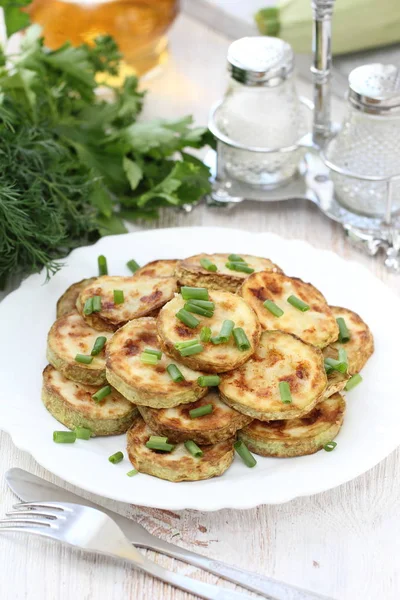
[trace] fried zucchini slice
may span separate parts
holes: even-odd
[[[105,436],[125,433],[129,428],[138,412],[136,407],[114,390],[100,402],[96,403],[91,397],[99,390],[98,386],[91,386],[74,382],[66,378],[52,366],[48,365],[43,372],[42,400],[48,411],[61,423],[72,430],[78,427],[85,427],[91,429],[93,436]]]
[[[350,378],[350,375],[347,373],[342,373],[337,371],[333,371],[327,375],[328,384],[323,397],[327,398],[334,394],[339,392],[343,390],[347,382]],[[324,348],[323,351],[324,359],[326,355],[325,352],[326,348]]]
[[[131,321],[116,332],[107,346],[106,361],[106,374],[108,382],[125,397],[135,404],[159,408],[167,408],[194,401],[207,394],[207,389],[199,386],[196,379],[203,374],[188,368],[180,362],[171,359],[164,354],[156,365],[143,364],[139,355],[147,348],[155,350],[160,349],[156,328],[156,320],[148,317]],[[176,364],[186,380],[174,383],[167,371],[167,366],[172,363]]]
[[[243,428],[253,419],[234,410],[221,401],[218,390],[211,388],[205,397],[193,403],[167,409],[154,409],[140,406],[139,411],[149,427],[159,435],[166,436],[171,443],[177,443],[192,439],[195,443],[205,445],[218,443],[234,436],[237,430]],[[189,414],[191,410],[211,403],[213,409],[211,413],[199,418],[191,418]]]
[[[146,443],[154,433],[140,416],[137,416],[127,434],[127,452],[132,465],[140,472],[149,474],[159,478],[175,482],[184,481],[194,481],[212,478],[223,474],[232,463],[234,455],[233,443],[236,438],[231,438],[213,445],[200,446],[203,453],[202,457],[196,458],[191,455],[183,444],[179,444],[169,453],[154,451],[146,447]]]
[[[296,335],[303,341],[321,348],[338,339],[339,332],[335,317],[322,294],[313,286],[297,278],[292,278],[279,273],[265,272],[251,274],[244,282],[240,292],[245,300],[255,311],[261,323],[262,328],[266,330],[278,330]],[[292,295],[306,303],[310,308],[304,313],[286,301]],[[279,317],[274,316],[263,304],[266,300],[272,300],[278,307],[284,311],[283,315]]]
[[[169,355],[175,358],[191,368],[213,373],[220,373],[231,370],[245,363],[254,352],[260,336],[260,325],[254,312],[243,299],[238,296],[228,292],[214,290],[209,293],[209,298],[215,305],[214,317],[208,318],[196,315],[201,323],[195,328],[189,328],[176,318],[176,313],[184,306],[185,302],[181,295],[177,295],[162,308],[157,318],[157,329],[162,349]],[[202,342],[204,349],[198,354],[183,357],[175,347],[177,343],[199,338],[200,332],[203,326],[211,327],[212,337],[217,337],[224,321],[229,319],[233,321],[236,327],[243,327],[251,346],[248,350],[242,351],[238,349],[232,335],[228,343],[216,344],[210,342]]]
[[[97,331],[91,328],[82,318],[77,312],[72,312],[56,320],[49,332],[47,342],[47,360],[52,365],[67,378],[77,382],[92,385],[100,385],[106,383],[105,366],[105,350],[103,349],[98,355],[93,357],[91,364],[83,364],[74,360],[77,354],[90,355],[92,349],[95,341],[99,336],[103,336],[109,339],[112,334],[106,331]]]
[[[159,260],[151,261],[136,271],[135,276],[163,277],[174,277],[176,268],[178,261],[177,259],[161,259]]]
[[[205,287],[210,289],[227,291],[235,293],[240,287],[244,280],[248,277],[247,273],[235,271],[226,267],[226,263],[229,262],[229,254],[208,254],[202,253],[190,257],[183,260],[179,261],[176,267],[176,275],[180,286],[184,286]],[[280,268],[268,259],[244,254],[239,255],[255,272],[267,270],[267,271],[282,272]],[[200,259],[207,259],[217,266],[217,271],[211,272],[202,267]]]
[[[137,272],[133,277],[103,276],[98,278],[80,292],[77,302],[77,309],[88,324],[96,329],[114,331],[132,319],[155,314],[162,306],[172,298],[177,290],[176,278],[169,276],[161,276],[150,274],[154,271],[145,269],[142,273]],[[101,296],[101,310],[88,315],[84,314],[83,309],[87,300],[94,296]],[[114,290],[122,290],[124,294],[124,303],[114,304]]]
[[[343,318],[350,333],[350,340],[343,344],[338,341],[332,343],[324,349],[324,357],[334,358],[338,359],[338,351],[342,346],[346,351],[348,359],[349,371],[350,375],[358,373],[364,366],[374,351],[374,341],[373,336],[368,326],[357,313],[345,308],[332,306],[331,309],[336,319]]]
[[[303,342],[293,335],[277,331],[262,332],[261,338],[254,355],[248,362],[235,371],[221,375],[221,382],[219,386],[222,400],[236,410],[262,421],[297,418],[311,411],[326,391],[327,381],[322,353],[319,349]],[[292,402],[288,404],[282,402],[279,386],[280,381],[285,381],[289,384],[292,398]]]
[[[246,444],[250,451],[261,456],[286,457],[302,456],[315,453],[336,437],[342,425],[345,411],[345,399],[337,393],[322,401],[308,414],[299,418],[266,422],[255,420],[238,433],[238,438]]]
[[[97,278],[90,278],[84,279],[71,285],[67,289],[62,295],[57,302],[56,314],[57,318],[59,318],[72,311],[76,310],[76,302],[80,292],[88,285],[93,282]]]

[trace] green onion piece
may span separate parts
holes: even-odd
[[[155,450],[167,452],[171,452],[174,449],[175,445],[164,442],[152,442],[150,438],[146,443],[146,447],[152,450]]]
[[[126,263],[127,267],[131,270],[132,273],[135,273],[140,267],[138,263],[133,259],[131,259]]]
[[[196,458],[199,458],[203,456],[203,451],[198,447],[196,443],[191,440],[187,440],[189,441],[184,442],[184,444],[186,448],[191,455]]]
[[[208,342],[210,340],[211,336],[211,328],[209,327],[202,327],[201,331],[200,332],[200,341],[204,342]]]
[[[254,457],[248,449],[246,445],[241,441],[236,441],[234,444],[234,448],[241,458],[247,467],[251,468],[255,466],[257,463],[256,459]]]
[[[176,318],[190,328],[195,328],[199,325],[200,321],[185,309],[181,309],[175,314]]]
[[[221,344],[225,342],[224,341],[218,334],[218,336],[214,336],[210,338],[210,341],[215,345]]]
[[[124,303],[124,294],[123,290],[113,290],[114,305],[115,304],[120,304]]]
[[[185,379],[183,375],[179,369],[175,364],[171,364],[167,366],[167,371],[173,381],[176,382],[184,381]]]
[[[124,456],[122,452],[120,451],[110,456],[108,459],[112,464],[117,464],[123,460]]]
[[[334,450],[336,448],[337,444],[336,442],[332,441],[330,441],[323,447],[325,451],[330,452]]]
[[[211,311],[214,311],[215,307],[215,303],[211,301],[205,300],[200,300],[192,299],[188,302],[193,305],[199,306],[203,308],[205,308]]]
[[[108,339],[104,336],[100,336],[96,338],[95,342],[91,351],[91,355],[94,356],[99,354],[102,350]]]
[[[145,348],[144,353],[156,356],[159,361],[162,357],[162,351],[148,348]]]
[[[215,272],[218,270],[217,266],[208,259],[206,258],[201,258],[200,261],[201,266],[206,270],[210,272]]]
[[[250,349],[251,345],[243,328],[239,327],[233,329],[233,336],[237,347],[240,351],[244,351]]]
[[[354,375],[353,375],[346,384],[345,388],[343,388],[347,391],[349,391],[352,389],[362,382],[362,378],[360,374],[358,373]]]
[[[212,387],[217,386],[220,384],[221,378],[217,375],[203,375],[205,376],[200,376],[197,380],[197,382],[200,387]]]
[[[100,312],[102,307],[101,296],[96,295],[96,296],[93,297],[93,312]]]
[[[300,299],[293,295],[292,295],[288,297],[287,302],[302,312],[307,312],[310,308],[311,307]]]
[[[279,384],[279,390],[281,399],[283,403],[287,404],[292,403],[292,398],[289,383],[286,381],[280,381]]]
[[[140,356],[140,359],[142,363],[150,365],[157,365],[158,361],[158,359],[156,355],[145,352],[142,352]]]
[[[345,343],[349,341],[351,336],[345,321],[344,318],[340,317],[336,319],[339,329],[339,342],[341,343]]]
[[[199,339],[195,338],[197,339],[190,340],[183,342],[179,342],[174,345],[175,348],[180,351],[181,349],[195,345],[199,343]]]
[[[330,367],[334,370],[342,373],[346,373],[348,368],[348,366],[346,362],[341,362],[341,361],[330,358],[325,358],[324,362],[325,368],[325,369]]]
[[[235,324],[232,320],[224,320],[221,330],[218,337],[221,339],[223,343],[224,343],[228,342],[232,334]]]
[[[100,255],[98,258],[98,262],[99,274],[100,276],[107,275],[108,273],[107,260],[105,256],[104,255]]]
[[[94,394],[92,395],[92,399],[96,401],[94,402],[99,402],[103,400],[106,396],[110,395],[112,391],[112,389],[110,385],[106,385],[100,389]]]
[[[209,296],[207,288],[202,288],[183,286],[181,289],[181,294],[183,299],[186,300],[196,299],[201,300],[209,300]]]
[[[93,310],[93,297],[89,297],[85,302],[83,310],[84,315],[88,315],[92,314]]]
[[[78,439],[89,440],[92,434],[92,430],[88,428],[82,427],[77,427],[75,428],[76,438]]]
[[[157,443],[166,443],[168,442],[168,438],[167,437],[157,436],[150,436],[149,441]]]
[[[185,357],[197,354],[204,350],[204,346],[201,344],[196,344],[188,347],[183,348],[179,350],[180,354]]]
[[[81,354],[77,354],[75,357],[75,361],[84,364],[91,364],[91,363],[93,360],[93,356],[85,355]]]
[[[325,363],[324,362],[324,366],[326,374],[329,375],[333,372],[334,369],[330,366]]]
[[[267,299],[263,304],[263,306],[267,309],[276,317],[281,317],[284,313],[284,311],[279,307],[271,300]]]
[[[53,441],[57,443],[74,443],[76,440],[77,436],[75,431],[54,431],[53,434]]]
[[[339,362],[343,362],[347,364],[348,364],[348,358],[346,350],[343,348],[339,348],[338,355]]]
[[[254,269],[248,266],[246,263],[242,262],[227,262],[225,265],[228,269],[239,272],[242,272],[250,274],[254,272]]]
[[[246,262],[243,258],[236,254],[231,254],[228,256],[228,260],[231,262],[241,262],[246,263]]]
[[[213,412],[213,405],[211,404],[207,404],[191,410],[189,412],[190,417],[192,418],[196,418],[204,416]]]
[[[197,305],[190,302],[186,302],[184,306],[184,310],[188,311],[188,312],[197,314],[210,318],[213,316],[214,312],[213,310],[207,309]]]
[[[129,477],[133,477],[133,476],[138,474],[139,472],[138,470],[134,469],[133,469],[126,473],[128,474],[125,474]]]

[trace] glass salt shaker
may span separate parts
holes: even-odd
[[[338,134],[327,147],[326,154],[328,160],[336,166],[360,176],[391,177],[400,173],[400,69],[395,66],[376,63],[358,67],[349,74],[349,107],[347,116]],[[335,192],[338,202],[354,213],[373,217],[384,218],[387,214],[388,189],[386,181],[370,181],[348,177],[332,171],[331,175],[335,188]],[[400,180],[392,183],[392,199],[391,212],[394,213],[400,209]]]
[[[230,81],[225,95],[215,114],[215,124],[220,132],[235,143],[245,147],[255,147],[269,149],[278,149],[295,145],[301,136],[306,133],[306,125],[303,110],[296,92],[293,75],[294,59],[293,52],[289,44],[277,38],[263,36],[241,38],[230,45],[227,58]],[[303,151],[295,147],[291,152],[253,152],[223,143],[218,143],[218,160],[222,162],[226,174],[232,179],[256,186],[274,187],[288,180],[296,173]]]

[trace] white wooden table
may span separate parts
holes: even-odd
[[[368,473],[348,484],[314,497],[298,499],[280,506],[264,506],[248,511],[225,510],[214,513],[187,511],[176,513],[125,505],[92,497],[96,501],[137,520],[158,536],[199,552],[344,600],[397,600],[400,596],[400,483],[397,466],[400,456],[398,451]],[[191,596],[169,587],[106,558],[85,556],[76,551],[31,537],[0,534],[0,600],[194,600]],[[185,17],[179,17],[171,36],[172,59],[162,75],[149,83],[152,92],[147,99],[146,114],[171,116],[193,113],[199,123],[205,123],[209,106],[220,96],[225,85],[223,71],[228,40]],[[266,207],[255,203],[244,204],[232,212],[198,207],[189,216],[168,209],[154,227],[201,225],[216,225],[258,231],[271,231],[286,237],[306,239],[318,248],[331,249],[347,259],[354,259],[365,265],[392,288],[400,292],[400,276],[389,275],[378,260],[370,259],[353,250],[345,240],[341,229],[327,220],[312,205],[290,202],[286,204]],[[4,513],[16,500],[6,487],[3,475],[8,468],[18,466],[72,489],[37,465],[31,457],[15,448],[7,434],[0,434],[0,514]],[[216,578],[178,562],[149,552],[149,557],[167,567],[205,581],[217,582]]]

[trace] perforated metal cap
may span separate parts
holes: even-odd
[[[349,100],[351,104],[361,111],[373,114],[389,114],[400,113],[400,69],[394,65],[385,65],[378,63],[364,65],[352,70],[349,76]]]
[[[256,36],[252,37],[245,37],[235,41],[229,46],[227,58],[228,62],[228,68],[231,74],[232,78],[241,83],[251,86],[273,86],[277,85],[287,78],[293,69],[294,63],[294,57],[292,49],[290,45],[282,40],[277,38],[265,36]]]

